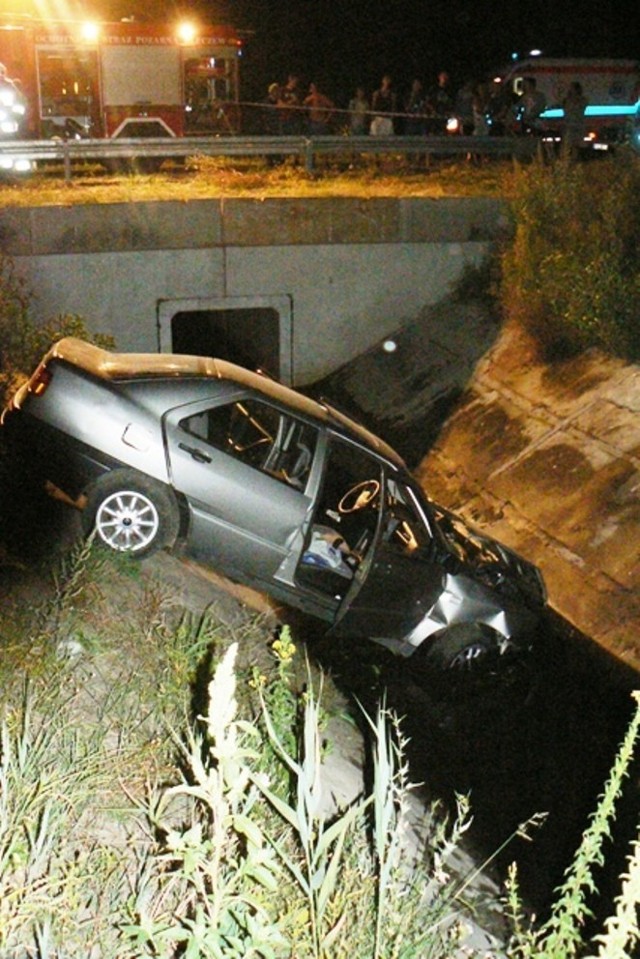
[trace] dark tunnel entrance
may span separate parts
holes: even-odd
[[[251,369],[261,368],[276,378],[280,377],[279,313],[273,308],[202,310],[175,313],[171,321],[171,339],[173,352],[219,357]]]
[[[247,296],[201,297],[157,301],[158,347],[160,351],[216,357],[230,361],[253,370],[259,369],[286,385],[294,385],[293,334],[293,300],[288,294],[277,296]]]

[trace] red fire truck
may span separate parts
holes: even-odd
[[[239,64],[243,43],[234,30],[226,26],[170,25],[139,21],[101,22],[58,21],[6,16],[0,19],[0,64],[25,101],[27,110],[18,135],[25,139],[58,137],[169,137],[237,132],[239,124]]]

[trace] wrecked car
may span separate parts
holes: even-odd
[[[471,668],[485,657],[530,644],[546,604],[545,585],[538,569],[513,551],[467,527],[461,519],[428,499],[393,448],[332,406],[319,402],[263,376],[222,360],[196,356],[112,353],[74,338],[64,338],[49,350],[29,380],[16,393],[2,415],[2,432],[23,463],[81,508],[83,526],[108,548],[142,557],[160,549],[180,547],[201,562],[326,622],[334,635],[369,637],[406,657],[418,651],[438,666]]]

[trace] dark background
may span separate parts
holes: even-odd
[[[537,46],[547,55],[639,57],[637,21],[622,17],[620,5],[606,0],[535,0],[498,3],[474,0],[432,0],[428,3],[384,0],[239,0],[225,5],[233,22],[256,32],[247,41],[244,93],[257,93],[273,80],[282,81],[291,69],[306,79],[317,79],[338,103],[347,100],[356,84],[362,83],[369,93],[376,88],[383,73],[390,72],[398,89],[406,89],[414,76],[430,86],[440,69],[448,70],[456,86],[466,80],[481,79],[509,61],[512,52],[525,53]]]

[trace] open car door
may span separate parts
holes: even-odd
[[[390,475],[385,475],[378,505],[379,517],[375,540],[369,553],[354,575],[353,581],[338,610],[331,634],[364,636],[381,641],[392,648],[403,648],[407,637],[432,608],[442,593],[445,580],[445,573],[437,556],[436,546],[428,518],[411,486]]]

